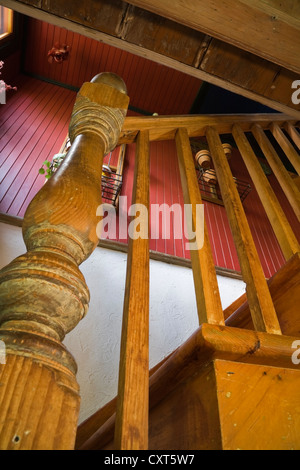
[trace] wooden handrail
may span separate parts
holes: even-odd
[[[160,116],[126,117],[120,136],[119,144],[127,144],[135,142],[137,135],[140,130],[148,130],[150,141],[174,140],[177,129],[183,128],[187,129],[189,137],[196,137],[205,136],[205,131],[208,126],[214,127],[220,134],[231,134],[233,124],[239,124],[244,132],[250,132],[254,123],[260,125],[262,129],[269,129],[274,121],[282,128],[287,123],[295,127],[298,123],[297,120],[293,119],[289,116],[284,114],[269,114],[265,114],[211,115],[166,116]]]

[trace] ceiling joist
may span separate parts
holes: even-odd
[[[292,102],[292,85],[300,76],[294,70],[300,71],[300,58],[297,50],[300,42],[299,11],[298,0],[231,0],[221,1],[191,0],[183,2],[178,0],[131,0],[127,2],[119,0],[56,0],[0,0],[0,4],[24,14],[83,35],[198,78],[204,81],[238,94],[296,118],[300,120],[300,105]]]

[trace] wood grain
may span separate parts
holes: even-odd
[[[268,281],[269,288],[281,328],[283,335],[292,336],[300,336],[300,321],[298,313],[298,307],[300,300],[300,254],[297,253],[273,276]],[[235,302],[224,311],[225,320],[227,325],[232,327],[243,328],[250,330],[254,329],[246,296],[244,294]]]
[[[197,205],[201,207],[202,201],[199,186],[195,170],[194,160],[191,149],[187,129],[179,129],[176,134],[176,140],[177,150],[184,200],[185,205],[190,205],[192,209],[192,230],[197,234],[195,243],[197,244],[197,249],[190,250],[197,305],[199,324],[205,323],[218,324],[224,324],[224,319],[217,279],[207,230],[205,221],[203,224],[204,234],[201,227],[201,240],[198,239],[197,229],[197,223],[202,222],[197,220]]]
[[[222,145],[218,132],[212,127],[208,127],[206,133],[207,138],[218,180],[232,232],[236,247],[241,267],[243,278],[246,284],[246,290],[252,316],[255,327],[258,331],[281,334],[280,328],[276,314],[256,249],[243,207],[225,154]]]
[[[294,142],[296,146],[300,149],[300,135],[297,129],[291,123],[287,122],[285,125],[285,128],[291,138]]]
[[[233,125],[233,135],[237,144],[246,166],[261,200],[270,222],[278,240],[286,260],[287,260],[294,254],[300,251],[300,247],[296,237],[292,230],[281,206],[265,174],[255,154],[244,133],[238,125]],[[277,129],[281,132],[280,128]]]
[[[238,124],[244,132],[249,132],[255,122],[264,129],[268,129],[273,122],[277,123],[280,127],[284,126],[287,121],[293,125],[298,121],[285,114],[271,114],[267,114],[213,115],[199,115],[177,116],[142,117],[126,117],[119,141],[119,144],[125,143],[125,144],[134,142],[139,130],[148,130],[150,141],[170,140],[174,139],[177,129],[182,128],[187,129],[189,137],[196,137],[205,136],[206,127],[211,126],[215,127],[219,134],[231,134],[233,124]]]
[[[271,129],[274,136],[279,144],[286,154],[297,173],[300,175],[300,156],[299,154],[292,145],[283,132],[279,126],[275,124],[272,124]]]
[[[212,4],[202,0],[198,0],[183,3],[178,0],[166,0],[162,3],[158,0],[129,0],[127,2],[173,20],[240,48],[299,73],[300,69],[300,64],[297,54],[297,43],[300,39],[299,19],[279,10],[277,4],[277,9],[259,0],[229,0],[225,3],[219,0]],[[277,40],[280,34],[280,42]]]
[[[77,367],[73,358],[62,344],[65,335],[74,328],[87,312],[89,301],[89,291],[84,278],[78,267],[96,248],[98,241],[96,228],[98,223],[97,208],[101,201],[101,178],[104,150],[111,147],[118,139],[128,104],[123,82],[110,74],[110,88],[108,74],[95,77],[94,89],[84,95],[85,105],[82,109],[82,95],[78,95],[73,112],[71,123],[72,146],[59,169],[42,188],[29,205],[23,223],[23,236],[28,252],[14,260],[0,271],[0,339],[6,345],[7,363],[1,366],[0,409],[0,445],[2,450],[16,448],[31,450],[70,450],[74,447],[80,399],[76,377]],[[105,107],[100,105],[102,94]],[[122,101],[122,108],[117,107]]]
[[[115,445],[118,450],[144,450],[148,448],[149,378],[149,236],[140,225],[140,237],[136,239],[130,238],[129,242],[123,318],[119,375],[118,399],[115,438]],[[148,217],[149,203],[149,174],[150,170],[149,151],[149,140],[147,131],[143,131],[138,135],[132,203],[143,205],[147,210],[147,214],[142,214],[148,231],[149,223]],[[131,223],[134,224],[134,228],[138,230],[139,221],[136,217]]]
[[[275,149],[270,141],[267,137],[262,128],[259,124],[254,124],[252,128],[252,132],[261,148],[268,162],[279,182],[296,215],[299,221],[300,219],[300,193],[295,183],[284,166],[279,157]]]
[[[269,369],[278,370],[278,376],[284,370],[299,374],[299,366],[292,363],[291,358],[292,349],[291,345],[297,338],[293,337],[256,332],[233,328],[204,324],[162,364],[150,378],[150,426],[149,445],[151,449],[202,449],[221,448],[218,420],[230,418],[229,414],[215,415],[218,408],[215,394],[224,393],[224,385],[216,387],[216,378],[214,365],[219,359],[223,363],[228,362],[226,367],[227,386],[234,385],[235,375],[229,373],[235,370],[230,367],[253,366],[255,372],[260,366],[264,372]],[[112,416],[98,432],[98,440],[91,440],[89,446],[85,446],[84,450],[113,450],[112,431],[114,427],[114,416]],[[249,416],[253,416],[252,409],[248,407]],[[274,401],[280,404],[280,394]],[[266,428],[265,433],[269,432],[270,437],[273,433]],[[226,390],[224,398],[229,399],[226,394],[230,390]],[[280,432],[277,428],[274,433]],[[240,392],[244,390],[241,385]],[[249,440],[248,445],[253,444]]]

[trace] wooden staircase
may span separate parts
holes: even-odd
[[[300,365],[294,359],[300,339],[299,303],[300,299],[300,249],[298,241],[260,165],[245,133],[252,132],[300,221],[300,194],[297,184],[283,165],[265,130],[270,130],[299,175],[300,171],[298,122],[285,115],[192,116],[125,118],[128,101],[124,82],[112,74],[102,74],[83,86],[78,95],[70,126],[71,150],[61,167],[32,201],[24,218],[23,233],[28,251],[0,272],[0,338],[7,346],[7,361],[0,371],[0,449],[46,449],[115,450],[280,449],[300,449]],[[145,238],[130,239],[129,245],[121,346],[118,396],[77,428],[79,393],[76,381],[76,365],[61,343],[66,333],[75,327],[88,310],[89,293],[78,267],[92,252],[96,245],[97,208],[101,200],[101,172],[103,156],[118,144],[136,142],[135,176],[132,202],[149,208],[149,141],[175,139],[185,204],[191,207],[192,231],[197,228],[197,208],[202,202],[190,141],[190,137],[206,137],[239,258],[246,293],[223,312],[216,273],[206,227],[203,236],[190,238],[196,246],[191,255],[199,322],[199,328],[186,342],[149,373],[149,240]],[[221,134],[232,134],[261,200],[287,263],[270,279],[266,280],[227,158],[220,138]]]
[[[299,438],[293,433],[300,424],[299,401],[295,389],[299,381],[299,365],[291,363],[291,346],[300,336],[300,319],[295,307],[300,301],[300,255],[296,253],[268,283],[283,335],[272,335],[255,332],[246,296],[242,296],[224,311],[226,328],[203,324],[190,339],[150,372],[149,448],[161,450],[202,450],[221,449],[234,450],[238,449],[271,450],[277,448],[289,450],[299,448]],[[113,450],[117,397],[80,425],[77,433],[76,450]],[[267,427],[275,421],[276,426]],[[222,409],[222,414],[216,411]]]

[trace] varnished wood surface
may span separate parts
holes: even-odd
[[[174,438],[178,439],[175,444],[180,447],[180,439],[185,439],[181,436],[184,429],[181,425],[176,429],[176,421],[186,420],[187,426],[190,419],[191,426],[184,430],[190,433],[190,442],[193,442],[193,430],[203,436],[206,448],[214,448],[210,438],[208,443],[200,428],[196,425],[193,417],[196,410],[201,414],[201,409],[208,409],[212,396],[205,394],[205,400],[201,408],[191,401],[191,407],[182,403],[182,408],[177,405],[181,401],[175,390],[181,387],[185,387],[184,395],[189,397],[189,391],[202,390],[208,390],[204,384],[195,388],[191,385],[191,380],[198,380],[198,377],[204,376],[206,381],[208,364],[213,360],[220,359],[234,364],[257,365],[265,367],[276,367],[288,370],[292,370],[298,373],[298,366],[292,363],[291,354],[295,351],[290,347],[297,337],[276,335],[244,330],[238,328],[220,327],[212,325],[204,324],[182,345],[178,348],[150,378],[150,439],[149,443],[150,449],[161,449],[165,442],[156,439],[152,440],[151,434],[155,436],[157,432],[162,433],[168,441],[169,449],[174,449]],[[114,445],[112,440],[114,425],[114,414],[106,423],[82,449],[87,450],[114,450]],[[159,426],[155,426],[151,420],[152,412],[158,416],[165,416],[164,426],[161,421]],[[206,418],[214,416],[215,405],[210,411]],[[157,406],[161,411],[156,414],[155,410]],[[218,432],[218,428],[214,425],[214,431]],[[171,407],[172,413],[166,412]],[[234,380],[229,373],[228,377]],[[230,366],[227,371],[231,371]],[[162,408],[159,408],[162,402]]]
[[[291,256],[300,251],[300,247],[296,237],[272,188],[257,158],[244,133],[238,125],[233,125],[233,135],[237,144],[244,161],[266,212],[273,229],[276,235],[286,260],[288,260]],[[276,133],[281,132],[280,128],[277,126],[272,129],[276,129]]]
[[[150,141],[165,140],[169,140],[174,139],[177,129],[182,128],[187,128],[189,137],[195,137],[204,136],[207,127],[211,126],[215,127],[219,134],[231,134],[233,124],[238,124],[244,132],[250,132],[254,122],[266,130],[275,122],[281,127],[288,123],[293,125],[297,125],[298,121],[285,114],[258,114],[232,115],[229,114],[225,115],[200,115],[178,116],[135,117],[126,117],[120,136],[119,144],[126,143],[131,143],[135,141],[139,129],[144,130],[149,130],[149,135]]]
[[[222,433],[222,450],[289,450],[300,450],[300,431],[299,398],[298,388],[300,384],[300,369],[294,370],[283,368],[278,365],[272,366],[235,363],[224,361],[215,361],[216,384],[219,410],[220,426]]]
[[[300,135],[297,129],[292,124],[287,122],[285,125],[285,128],[291,138],[294,142],[296,146],[300,149]]]
[[[130,238],[129,244],[125,290],[120,358],[119,379],[117,411],[115,435],[115,445],[118,450],[144,450],[148,448],[149,368],[149,240],[148,232],[149,220],[143,220],[147,227],[142,227],[137,218],[131,222],[140,233],[140,237],[136,239]],[[147,131],[143,131],[138,135],[132,202],[149,209],[149,177],[150,171],[149,148],[149,137]]]
[[[213,5],[203,0],[196,0],[191,4],[186,4],[176,0],[166,0],[162,3],[158,0],[128,0],[128,3],[135,5],[193,28],[229,43],[240,47],[266,59],[284,66],[299,73],[300,69],[300,63],[297,54],[297,37],[300,42],[299,18],[286,13],[286,11],[282,12],[280,8],[275,9],[270,5],[259,0],[227,0],[226,5],[220,0],[216,1]],[[277,40],[278,30],[280,32],[282,41],[276,48],[272,47]]]
[[[101,170],[105,148],[111,149],[117,140],[128,107],[128,98],[124,93],[124,83],[109,74],[113,86],[109,86],[108,74],[103,74],[97,81],[93,90],[77,97],[70,127],[72,147],[62,165],[30,203],[23,222],[23,236],[28,252],[14,260],[0,271],[0,337],[6,346],[7,364],[1,365],[0,410],[0,449],[5,450],[12,448],[26,450],[70,450],[74,448],[80,399],[76,377],[77,367],[73,358],[62,344],[65,335],[74,328],[87,312],[89,301],[89,291],[84,278],[78,267],[94,250],[98,241],[96,230],[98,220],[96,214],[98,206],[101,202]],[[100,105],[103,92],[105,107]]]
[[[252,317],[255,327],[258,331],[281,334],[277,317],[259,259],[241,201],[225,154],[217,131],[213,127],[208,127],[206,133],[207,138],[222,195],[238,254],[249,303]]]
[[[298,311],[298,307],[300,300],[300,255],[298,252],[268,281],[269,288],[281,328],[284,335],[293,336],[300,336],[300,321]],[[224,311],[226,325],[233,327],[249,329],[254,329],[249,310],[249,306],[247,300],[246,295],[243,295],[235,302]]]
[[[191,149],[187,129],[179,129],[176,134],[176,144],[184,199],[184,203],[192,208],[192,225],[191,230],[197,233],[196,237],[196,241],[192,240],[193,244],[197,244],[197,249],[191,249],[191,258],[199,321],[199,324],[207,323],[223,325],[224,321],[223,313],[218,284],[206,225],[204,220],[202,225],[201,220],[197,220],[197,204],[200,208],[202,201],[199,186],[195,170],[194,161]],[[200,240],[197,239],[200,235]]]
[[[281,148],[283,149],[297,173],[300,175],[300,158],[299,154],[294,148],[285,135],[279,126],[275,124],[274,123],[271,127],[273,134]]]
[[[251,129],[266,158],[268,162],[279,182],[295,213],[300,222],[300,193],[296,185],[281,161],[274,147],[268,138],[260,125],[256,122]]]
[[[300,382],[300,371],[273,366],[243,363],[218,359],[211,362],[185,381],[177,385],[169,395],[152,409],[150,417],[150,448],[157,450],[295,450],[300,448],[299,430],[300,422],[298,410],[299,404],[299,395],[295,387]]]

